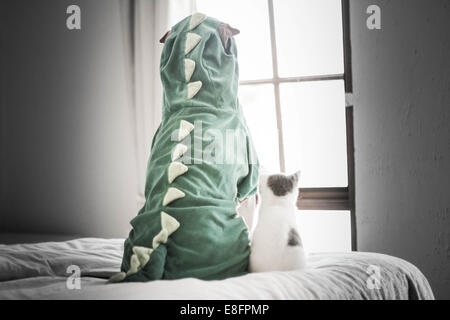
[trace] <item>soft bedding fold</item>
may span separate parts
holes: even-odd
[[[108,277],[119,269],[123,248],[123,239],[116,239],[84,238],[62,242],[47,242],[31,244],[0,245],[0,281],[4,281],[20,279],[41,276],[68,276],[67,269],[70,265],[75,265],[80,268],[82,276]]]
[[[123,239],[110,239],[85,238],[65,242],[51,242],[34,244],[0,245],[0,299],[433,299],[433,294],[427,280],[417,267],[404,260],[387,255],[355,252],[351,253],[311,254],[309,258],[309,267],[303,271],[256,273],[219,281],[203,281],[191,278],[169,281],[165,280],[145,283],[131,283],[109,284],[105,278],[119,271],[123,248]],[[66,284],[68,277],[67,268],[71,265],[77,265],[81,271],[81,290],[70,290]],[[379,287],[369,285],[373,268],[379,268]]]

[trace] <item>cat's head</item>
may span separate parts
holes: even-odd
[[[271,203],[275,202],[284,201],[291,202],[295,204],[297,200],[298,194],[298,188],[300,176],[300,171],[295,172],[295,173],[288,175],[280,173],[281,174],[269,174],[266,172],[261,172],[259,179],[259,192],[261,197],[261,201],[267,203]]]

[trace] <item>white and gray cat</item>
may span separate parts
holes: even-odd
[[[260,198],[259,213],[252,234],[250,261],[249,268],[251,272],[282,271],[301,269],[306,266],[306,256],[297,225],[296,216],[296,204],[298,193],[298,184],[300,172],[290,175],[279,174],[271,175],[264,174],[260,175],[259,190]]]

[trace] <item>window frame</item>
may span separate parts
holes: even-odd
[[[349,14],[349,0],[341,0],[342,14],[343,47],[344,65],[344,73],[340,74],[331,74],[312,76],[288,77],[279,77],[276,39],[273,0],[267,0],[268,7],[272,62],[273,76],[267,79],[249,80],[241,81],[239,86],[267,84],[272,84],[274,88],[274,92],[278,135],[279,157],[280,171],[285,173],[285,158],[284,147],[283,126],[281,114],[280,87],[280,83],[291,83],[321,81],[338,80],[343,80],[345,89],[346,99],[345,111],[346,115],[347,173],[348,171],[348,186],[331,188],[327,187],[307,188],[299,188],[299,194],[297,202],[297,206],[299,210],[305,210],[350,211],[351,235],[351,246],[353,251],[357,250],[356,216],[355,207],[355,172],[354,149],[353,122],[353,106],[348,103],[351,98],[353,89],[351,63],[350,23]]]

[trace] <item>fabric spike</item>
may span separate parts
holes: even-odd
[[[172,153],[171,160],[174,161],[182,157],[187,150],[188,149],[187,146],[186,146],[182,144],[177,144],[174,149]]]
[[[189,25],[189,30],[191,30],[198,26],[201,23],[206,19],[206,15],[201,13],[196,13],[191,16],[191,17]]]
[[[166,243],[169,235],[167,230],[166,229],[162,229],[153,239],[152,245],[155,250],[159,245],[161,243]]]
[[[168,188],[168,190],[163,200],[163,206],[166,206],[172,202],[178,199],[185,197],[185,193],[176,188],[170,187],[172,188]]]
[[[134,246],[133,249],[132,248],[134,255],[135,253],[140,263],[141,268],[142,267],[145,266],[150,259],[150,256],[153,250],[154,249],[144,247],[136,246]]]
[[[195,61],[191,59],[186,58],[185,60],[184,58],[185,66],[185,76],[186,82],[189,82],[195,69]]]
[[[185,55],[187,55],[191,50],[195,48],[198,43],[200,42],[201,38],[202,37],[197,34],[193,33],[187,33],[186,39],[185,50]]]
[[[182,120],[180,122],[180,125],[178,137],[178,141],[180,141],[187,137],[194,128],[194,125],[188,121]]]
[[[128,272],[127,271],[127,275],[130,275],[136,273],[140,270],[140,262],[136,254],[133,254],[130,259],[130,268]]]
[[[195,81],[197,82],[192,82],[188,83],[187,87],[188,89],[188,99],[191,99],[198,93],[202,86],[202,82],[200,81]]]
[[[165,212],[163,211],[161,211],[161,223],[162,229],[168,230],[167,231],[169,236],[179,228],[180,224],[176,219]]]
[[[179,176],[182,175],[188,171],[188,167],[183,164],[179,162],[173,162],[169,165],[168,172],[168,182],[171,183]]]

